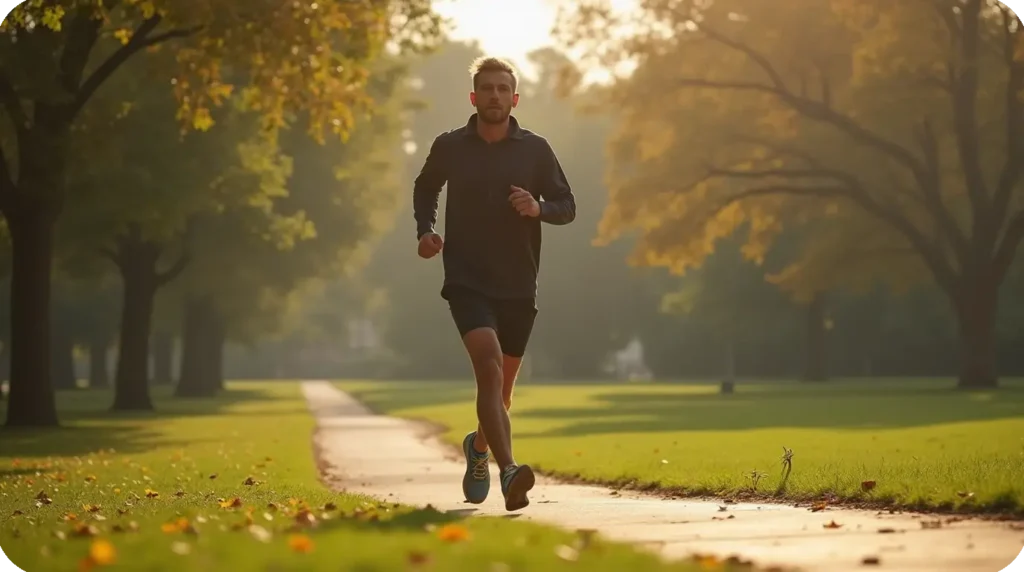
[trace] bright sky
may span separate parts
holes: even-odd
[[[452,38],[459,41],[476,40],[483,51],[489,55],[508,58],[514,62],[526,76],[533,77],[533,70],[528,68],[526,54],[536,49],[551,45],[552,41],[550,34],[556,15],[555,3],[559,0],[434,0],[434,7],[439,14],[452,20]]]

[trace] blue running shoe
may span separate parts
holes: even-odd
[[[476,435],[476,431],[467,434],[463,442],[463,448],[467,464],[467,468],[463,481],[463,491],[467,501],[474,504],[479,504],[484,502],[488,496],[490,485],[489,460],[489,452],[480,453],[475,450],[473,446]]]
[[[501,473],[501,481],[502,491],[505,498],[505,506],[507,511],[514,511],[522,509],[530,504],[526,494],[535,486],[535,476],[531,468],[527,465],[510,465]]]

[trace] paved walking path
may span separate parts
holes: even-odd
[[[878,515],[873,511],[829,509],[822,513],[780,504],[735,504],[720,512],[720,502],[693,500],[667,500],[600,487],[563,484],[541,477],[530,496],[531,504],[516,517],[571,529],[597,529],[606,539],[643,544],[670,558],[684,558],[696,552],[750,559],[761,565],[797,566],[803,570],[837,572],[872,569],[924,572],[1000,572],[1024,549],[1024,527],[1019,523],[1000,523],[975,520],[945,523],[939,529],[924,529],[921,522],[938,520],[930,515]],[[463,502],[461,481],[465,466],[456,450],[427,434],[422,424],[374,414],[348,395],[326,382],[305,382],[302,389],[319,426],[314,441],[327,483],[336,488],[415,506],[433,505],[439,510],[478,515],[506,515],[495,469],[491,495],[482,506]],[[880,566],[864,566],[864,557],[878,557]],[[826,530],[823,525],[833,520],[843,527]],[[1013,570],[1024,568],[1024,554]],[[879,529],[893,529],[892,533],[880,533]]]

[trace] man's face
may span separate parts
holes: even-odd
[[[512,87],[513,79],[511,74],[501,71],[487,71],[479,74],[476,82],[475,89],[470,95],[471,104],[477,109],[479,120],[489,124],[499,124],[504,122],[518,102],[519,96]]]

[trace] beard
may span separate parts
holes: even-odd
[[[511,110],[503,107],[499,109],[487,106],[477,108],[478,116],[479,120],[488,124],[501,124],[508,118]]]

